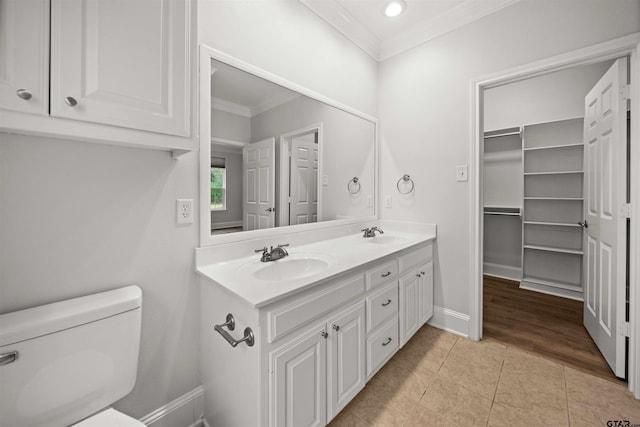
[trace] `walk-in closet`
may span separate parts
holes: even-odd
[[[482,169],[483,227],[483,336],[503,341],[597,374],[614,381],[618,381],[583,324],[585,297],[585,252],[586,230],[585,197],[589,156],[585,156],[585,97],[612,66],[613,60],[607,62],[576,67],[489,89],[484,92],[484,129]],[[608,198],[607,187],[598,183],[604,201]],[[592,175],[596,177],[596,165],[591,164]]]

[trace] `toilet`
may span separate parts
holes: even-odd
[[[136,381],[140,339],[142,294],[139,286],[128,286],[122,288],[0,315],[0,419],[3,426],[19,427],[23,426],[130,427],[142,427],[143,423],[109,407],[115,402],[130,393]]]

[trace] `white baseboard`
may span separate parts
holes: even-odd
[[[518,267],[489,263],[485,262],[483,265],[483,273],[489,275],[497,277],[516,281],[520,281],[522,278],[522,269]]]
[[[442,307],[434,306],[434,316],[429,320],[428,324],[434,327],[459,335],[468,338],[469,336],[469,327],[470,319],[469,315],[461,313],[448,309]]]
[[[196,427],[202,425],[203,409],[204,402],[203,397],[204,390],[201,385],[165,405],[159,408],[139,420],[146,425],[154,427],[177,427],[175,426]]]
[[[211,223],[211,229],[224,228],[239,227],[243,225],[242,221],[231,221],[229,222],[223,222]]]

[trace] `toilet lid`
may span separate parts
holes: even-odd
[[[145,426],[145,424],[112,408],[110,408],[101,412],[78,423],[73,425],[73,427],[140,427]]]

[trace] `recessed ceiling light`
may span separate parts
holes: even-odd
[[[388,17],[395,17],[401,14],[405,10],[406,6],[405,1],[401,0],[393,0],[386,5],[384,9],[384,14]]]

